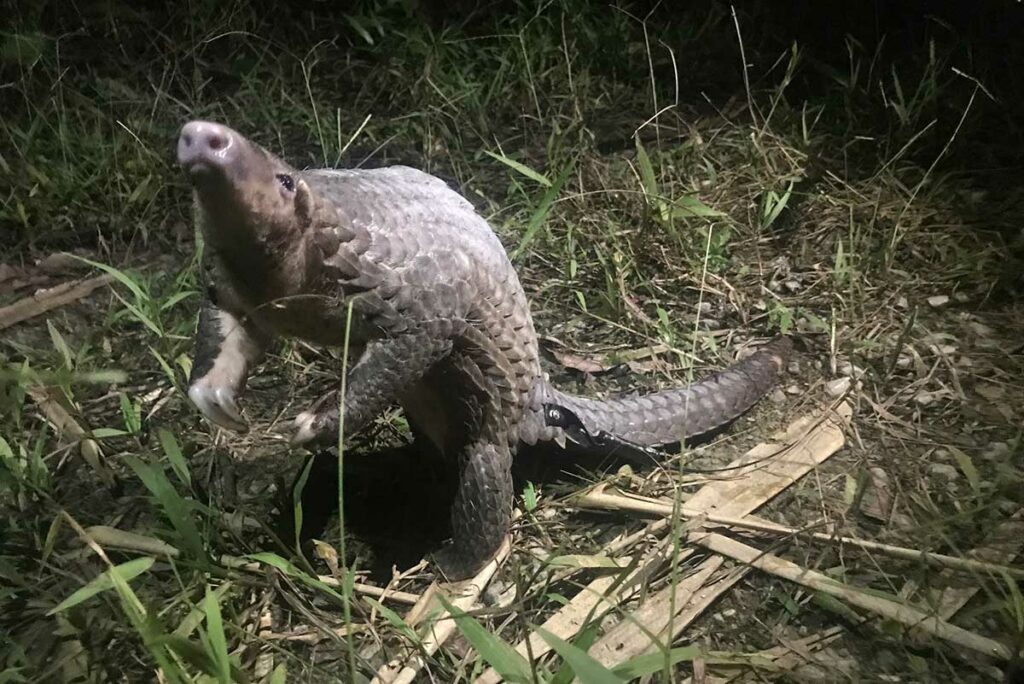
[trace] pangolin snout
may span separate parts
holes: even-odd
[[[236,133],[230,128],[216,123],[203,121],[192,121],[182,126],[177,145],[177,158],[180,166],[194,176],[227,166],[233,162],[238,153],[239,144]]]

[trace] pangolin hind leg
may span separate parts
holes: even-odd
[[[483,372],[473,357],[462,349],[458,349],[431,369],[419,386],[406,393],[403,404],[409,422],[443,454],[449,467],[457,471],[458,480],[455,497],[450,510],[451,543],[434,554],[434,559],[447,580],[456,581],[470,577],[494,556],[509,530],[513,496],[512,463],[513,453],[508,434],[507,412],[493,377]]]
[[[451,509],[452,543],[435,554],[436,563],[448,580],[457,581],[474,575],[496,553],[508,531],[511,520],[511,503],[513,492],[513,484],[511,472],[512,455],[508,444],[485,441],[477,441],[467,446],[459,459],[460,475],[457,493]]]

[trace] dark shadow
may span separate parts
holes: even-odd
[[[455,474],[433,450],[415,443],[377,450],[355,449],[346,453],[344,465],[344,494],[346,539],[359,545],[360,569],[369,571],[373,581],[386,581],[391,578],[392,566],[404,571],[438,547],[450,533],[448,510],[454,497],[456,484]],[[337,512],[338,461],[336,449],[323,449],[308,457],[304,465],[312,461],[308,478],[302,491],[303,523],[299,535],[303,550],[308,558],[312,558],[311,538],[323,538],[326,527]],[[294,544],[294,529],[289,506],[281,507],[286,512],[276,526],[285,543]]]
[[[350,538],[367,552],[360,555],[360,569],[369,571],[371,581],[385,582],[391,577],[393,565],[401,571],[411,567],[439,547],[450,535],[449,511],[457,488],[457,470],[430,446],[420,440],[405,445],[377,450],[355,450],[348,452],[344,468],[345,523]],[[565,450],[553,445],[521,447],[514,460],[513,475],[517,498],[528,482],[543,487],[576,488],[628,464],[640,473],[654,466],[653,460],[610,449],[603,453],[570,448]],[[299,536],[306,558],[313,558],[312,538],[324,538],[325,529],[337,511],[337,458],[335,449],[324,449],[309,456],[304,464],[313,461],[302,493],[303,523]],[[280,510],[285,511],[275,523],[276,531],[285,544],[294,546],[294,530],[290,499],[295,482],[291,482]],[[729,427],[724,426],[692,442],[702,444]],[[666,454],[676,453],[677,447],[667,450]]]

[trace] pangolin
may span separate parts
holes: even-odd
[[[492,557],[509,530],[513,497],[511,461],[519,445],[547,441],[593,448],[612,446],[643,449],[673,444],[720,427],[747,411],[775,382],[792,347],[789,338],[780,336],[740,362],[684,388],[603,400],[573,396],[551,387],[541,369],[537,338],[526,295],[499,237],[466,199],[437,177],[402,165],[370,170],[296,169],[226,125],[193,120],[180,129],[176,158],[193,185],[197,220],[204,239],[205,295],[199,316],[188,395],[200,412],[218,426],[237,431],[248,429],[237,404],[249,376],[275,338],[294,337],[316,345],[341,346],[347,339],[354,361],[345,378],[343,403],[345,434],[351,434],[390,406],[401,405],[411,425],[458,465],[459,484],[451,512],[452,540],[433,556],[441,571],[452,581],[470,576]],[[294,419],[293,443],[310,445],[337,439],[338,401],[321,401]]]

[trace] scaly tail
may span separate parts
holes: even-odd
[[[671,444],[709,432],[737,418],[753,406],[775,383],[792,349],[792,341],[787,337],[780,336],[748,357],[725,369],[683,388],[652,393],[645,395],[599,400],[567,394],[549,386],[546,393],[548,407],[569,409],[592,436],[603,432],[630,443],[647,447]]]

